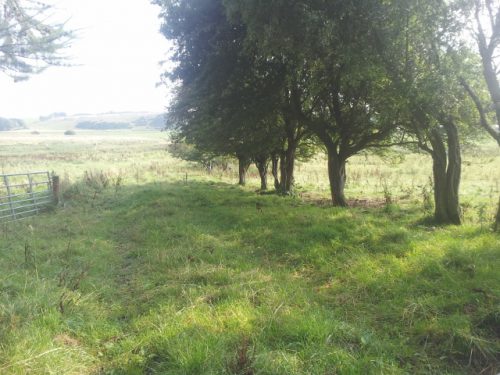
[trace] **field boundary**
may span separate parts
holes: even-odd
[[[8,174],[0,174],[0,223],[10,222],[24,219],[37,214],[47,208],[54,203],[54,184],[48,171],[34,172]]]

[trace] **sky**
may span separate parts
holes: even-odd
[[[168,102],[168,91],[164,86],[156,87],[165,68],[160,66],[160,61],[165,60],[169,47],[168,41],[159,33],[161,22],[158,17],[160,9],[146,0],[50,0],[45,2],[56,6],[54,11],[57,18],[68,20],[68,28],[77,30],[77,37],[63,54],[70,57],[70,67],[52,67],[38,75],[33,76],[27,81],[14,83],[12,79],[0,73],[0,116],[21,118],[36,117],[56,112],[65,112],[69,114],[133,111],[163,112]]]

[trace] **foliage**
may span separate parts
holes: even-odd
[[[165,117],[162,113],[161,115],[153,116],[143,116],[139,118],[133,122],[134,125],[140,127],[149,127],[149,128],[162,130],[171,128],[169,124],[166,124]]]
[[[477,0],[473,1],[466,1],[467,6],[462,5],[461,9],[472,30],[472,36],[475,41],[482,68],[480,72],[483,78],[481,81],[482,85],[476,85],[477,80],[471,80],[468,76],[461,77],[462,84],[470,96],[475,105],[480,117],[479,125],[500,145],[500,130],[491,122],[498,123],[500,116],[500,85],[498,79],[498,67],[497,56],[500,46],[499,35],[500,37],[500,5],[497,1],[485,0]],[[489,100],[484,98],[489,96]],[[488,101],[490,105],[485,105]]]
[[[31,0],[4,0],[0,9],[0,70],[17,81],[27,79],[30,75],[40,73],[49,66],[63,65],[67,59],[59,52],[66,47],[73,36],[72,32],[65,29],[65,25],[61,23],[49,23],[52,7],[39,1]]]
[[[202,152],[194,145],[188,144],[184,142],[180,141],[174,141],[168,145],[167,150],[173,157],[188,161],[200,163],[203,167],[209,171],[216,167],[220,167],[224,170],[228,168],[228,165],[230,161],[229,158],[225,158],[220,156]]]
[[[247,156],[282,154],[281,162],[287,165],[293,178],[293,166],[297,147],[321,141],[329,156],[329,169],[333,203],[340,205],[348,205],[344,195],[346,176],[346,160],[368,148],[397,144],[418,143],[428,151],[430,133],[436,139],[451,122],[465,136],[472,135],[470,123],[476,120],[459,78],[463,76],[471,77],[476,63],[470,50],[456,41],[458,32],[464,26],[455,3],[436,5],[431,1],[418,2],[348,1],[331,3],[303,0],[292,5],[278,2],[244,1],[158,1],[162,8],[163,34],[174,42],[173,60],[178,64],[164,75],[179,84],[176,99],[170,109],[170,115],[182,138],[206,152]]]
[[[26,125],[24,121],[19,119],[14,119],[0,118],[0,131],[5,131],[22,129],[26,128]]]
[[[166,76],[179,84],[176,97],[170,108],[167,121],[177,132],[179,140],[184,140],[206,153],[222,155],[239,155],[250,157],[264,152],[268,153],[279,141],[279,134],[275,127],[277,116],[273,112],[273,91],[276,86],[276,76],[263,66],[271,66],[272,62],[262,61],[243,47],[244,31],[243,25],[229,23],[220,0],[210,1],[156,1],[163,9],[162,17],[164,21],[162,31],[165,36],[174,42],[175,48],[173,59],[177,64]]]

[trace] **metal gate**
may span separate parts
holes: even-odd
[[[19,220],[34,215],[50,206],[53,202],[52,184],[49,172],[29,172],[31,173],[9,174],[0,174],[0,223]]]

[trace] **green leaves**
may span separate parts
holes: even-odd
[[[30,75],[36,74],[41,72],[50,66],[64,65],[66,58],[60,54],[61,50],[67,47],[74,34],[66,29],[63,23],[49,23],[52,7],[37,1],[29,0],[6,0],[0,10],[0,70],[17,81],[28,79]]]

